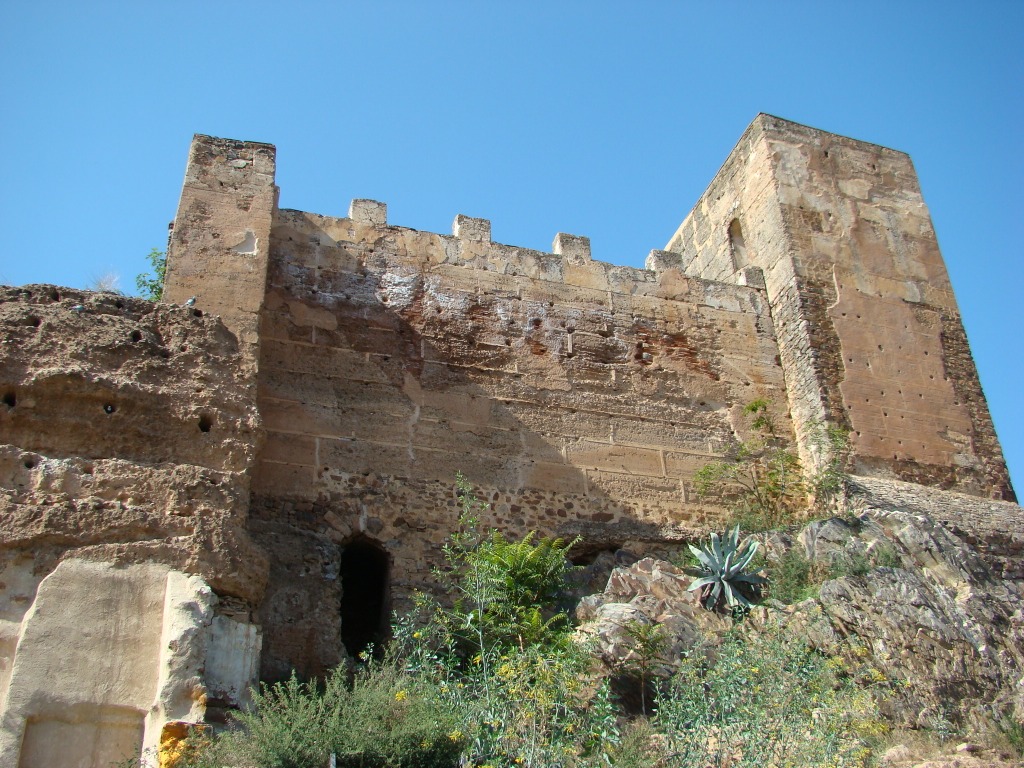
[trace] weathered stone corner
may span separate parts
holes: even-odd
[[[461,239],[487,243],[491,241],[491,221],[486,219],[469,217],[459,213],[455,218],[453,223],[452,232],[453,236]]]
[[[382,227],[387,225],[387,204],[382,202],[366,199],[353,199],[350,204],[348,216],[350,219],[359,223],[366,224],[377,227]]]
[[[568,263],[576,265],[581,265],[591,261],[591,246],[589,237],[561,233],[556,234],[552,246],[552,253],[563,256]]]
[[[682,258],[680,254],[669,251],[656,249],[652,249],[649,253],[645,260],[645,269],[658,273],[666,271],[670,269],[682,269]]]

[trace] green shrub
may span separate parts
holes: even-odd
[[[884,545],[875,548],[872,554],[875,566],[878,567],[888,567],[897,568],[902,566],[902,562],[900,557],[896,550],[890,545]]]
[[[330,703],[325,720],[329,750],[336,755],[338,768],[439,768],[456,765],[465,745],[465,738],[458,727],[459,720],[436,681],[425,675],[410,675],[395,659],[381,663],[372,662],[357,670],[350,691],[337,674],[329,680],[326,695]]]
[[[136,286],[141,296],[151,301],[158,301],[162,299],[166,270],[166,253],[154,247],[146,257],[152,268],[152,273],[143,273],[136,276]]]
[[[191,768],[210,768],[243,764],[261,768],[305,768],[322,764],[328,755],[324,732],[324,703],[315,686],[303,683],[294,676],[288,681],[267,686],[253,692],[253,709],[233,714],[233,728],[217,737],[203,748],[198,748],[199,734],[190,737],[190,745],[195,747],[192,759],[184,761]]]
[[[639,688],[641,696],[641,714],[647,717],[647,691],[651,670],[667,643],[667,638],[664,631],[664,624],[649,624],[634,620],[624,624],[623,629],[632,642],[632,647],[628,655],[622,659],[619,665],[620,669],[639,678]]]
[[[402,622],[395,639],[407,648],[408,665],[432,675],[450,710],[459,713],[459,731],[466,739],[465,756],[471,765],[569,765],[618,742],[608,687],[588,684],[591,660],[588,652],[570,638],[568,616],[557,608],[571,565],[565,555],[574,542],[537,538],[532,533],[515,542],[496,531],[481,533],[478,514],[487,508],[460,474],[456,482],[461,504],[460,526],[444,549],[447,567],[437,574],[444,589],[454,597],[450,606],[421,595],[419,604],[429,609],[430,624],[418,630],[414,622]]]
[[[591,661],[588,653],[564,635],[560,641],[514,649],[493,658],[493,663],[486,671],[482,664],[474,664],[467,674],[453,676],[447,688],[453,707],[463,714],[462,728],[467,735],[466,757],[470,765],[512,766],[589,764],[587,760],[618,743],[614,706],[606,683],[598,686],[588,682]]]
[[[457,476],[456,486],[462,506],[459,528],[444,547],[447,568],[437,573],[442,584],[454,598],[450,606],[438,605],[433,618],[457,644],[465,658],[483,653],[485,665],[488,653],[500,648],[540,643],[568,625],[568,616],[556,608],[565,587],[565,577],[573,567],[567,558],[568,551],[577,541],[565,542],[560,539],[536,538],[532,532],[520,541],[510,541],[499,531],[481,532],[478,513],[486,509],[486,504],[477,499],[472,488],[461,474]]]
[[[446,768],[457,765],[465,741],[457,727],[458,720],[441,691],[427,676],[412,675],[392,659],[360,666],[350,682],[346,670],[338,668],[321,685],[300,683],[296,678],[255,691],[252,710],[234,713],[232,729],[206,745],[199,758],[188,762],[197,768],[240,764],[261,768],[321,768],[333,752],[338,768]]]
[[[849,576],[864,576],[877,567],[898,567],[901,563],[899,556],[890,545],[883,545],[866,552],[839,552],[827,562],[816,562],[808,559],[800,547],[792,547],[776,560],[765,563],[769,585],[768,590],[769,596],[786,604],[796,603],[817,596],[820,586],[824,581]]]
[[[661,745],[660,736],[646,717],[640,717],[625,726],[618,744],[610,748],[606,754],[607,764],[617,768],[654,768],[667,764],[665,752]]]
[[[1018,757],[1024,757],[1024,724],[1007,716],[997,722],[996,727],[1010,748],[1015,751]]]
[[[810,424],[810,442],[822,460],[818,467],[810,476],[808,482],[809,488],[814,498],[815,506],[820,510],[836,510],[840,507],[846,491],[847,475],[846,471],[852,451],[849,431],[845,428],[820,422]]]
[[[829,578],[835,579],[847,576],[864,576],[872,570],[874,565],[871,559],[867,554],[859,552],[842,552],[832,558],[829,570]]]
[[[820,581],[811,577],[814,565],[799,548],[795,547],[786,551],[779,559],[768,564],[769,596],[786,604],[796,603],[809,598],[817,596]]]
[[[694,476],[694,488],[699,496],[718,495],[731,504],[730,524],[737,524],[749,532],[768,530],[792,523],[800,509],[806,505],[808,491],[797,456],[784,448],[780,439],[776,436],[766,400],[755,400],[745,406],[744,411],[751,420],[751,427],[760,433],[758,437],[738,444],[731,460],[712,462],[702,467]]]
[[[709,658],[697,652],[686,658],[658,704],[655,724],[667,742],[673,766],[730,766],[734,768],[774,765],[811,766],[850,766],[863,764],[870,751],[868,740],[882,730],[873,699],[836,672],[840,662],[830,662],[800,641],[776,631],[748,639],[732,633]]]

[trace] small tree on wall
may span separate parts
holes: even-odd
[[[757,436],[738,444],[731,460],[711,462],[700,469],[695,476],[695,488],[699,496],[717,494],[733,499],[734,522],[749,532],[766,530],[793,522],[796,515],[813,499],[814,506],[820,510],[837,508],[841,504],[846,488],[846,469],[851,450],[848,430],[821,422],[811,424],[811,443],[823,460],[814,472],[806,472],[797,455],[787,448],[778,435],[766,400],[756,399],[743,408]]]
[[[153,271],[142,273],[136,276],[136,286],[141,296],[151,301],[159,301],[162,297],[166,271],[166,253],[153,247],[147,257]]]
[[[695,489],[700,496],[716,493],[737,498],[734,504],[735,521],[746,531],[764,530],[790,522],[796,512],[806,503],[807,489],[798,457],[786,448],[775,433],[775,426],[766,400],[758,399],[744,406],[744,412],[750,419],[751,426],[758,434],[755,438],[739,443],[732,460],[711,462],[700,469],[695,476]]]

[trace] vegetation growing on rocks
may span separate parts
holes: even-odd
[[[709,544],[700,547],[688,546],[699,562],[700,578],[696,579],[690,587],[691,591],[701,589],[701,602],[711,611],[723,605],[732,612],[743,612],[750,608],[753,599],[759,596],[761,586],[767,583],[766,579],[748,570],[758,551],[758,543],[750,539],[740,542],[740,528],[737,524],[732,531],[721,537],[716,533],[712,533]]]
[[[690,648],[674,676],[654,683],[654,701],[643,708],[651,716],[627,719],[608,682],[598,674],[589,648],[573,636],[569,618],[557,605],[568,566],[565,543],[532,537],[517,542],[478,528],[481,503],[461,480],[462,524],[447,546],[447,568],[438,574],[445,590],[440,599],[420,597],[417,613],[398,622],[393,641],[381,659],[365,652],[352,673],[341,667],[320,683],[293,680],[268,687],[257,694],[253,711],[236,715],[233,728],[215,737],[197,737],[187,765],[299,768],[325,765],[332,753],[338,766],[654,766],[674,767],[780,765],[781,756],[800,759],[792,765],[863,766],[881,726],[872,697],[858,687],[842,661],[813,652],[801,639],[778,630],[759,635],[733,631],[717,646]],[[652,674],[663,645],[657,631],[632,628],[634,637],[647,638],[650,652],[640,661],[644,678]]]

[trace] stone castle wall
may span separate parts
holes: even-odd
[[[590,549],[694,536],[717,511],[694,498],[690,481],[695,470],[726,453],[743,427],[741,405],[756,398],[784,404],[784,384],[765,296],[756,289],[591,262],[586,239],[559,235],[550,254],[491,243],[488,222],[460,217],[450,237],[386,225],[383,205],[357,200],[348,219],[279,210],[272,229],[268,289],[260,337],[259,407],[267,437],[255,477],[253,515],[268,549],[285,537],[296,541],[291,551],[330,553],[313,571],[330,574],[336,550],[358,536],[369,537],[391,555],[391,587],[398,596],[429,587],[443,544],[459,522],[452,481],[460,471],[492,505],[486,524],[521,536],[531,530],[568,537],[583,535]],[[268,620],[265,666],[279,653],[284,674],[296,649],[336,636],[337,615],[311,605],[338,605],[337,580],[322,580],[322,598],[296,602],[290,586],[310,567],[306,558],[280,563],[262,613]]]
[[[457,216],[451,234],[421,232],[388,223],[385,204],[356,199],[345,217],[278,209],[273,146],[202,136],[194,138],[169,246],[164,304],[34,285],[0,294],[0,604],[0,716],[12,738],[0,746],[27,766],[48,764],[54,738],[92,739],[99,755],[158,741],[163,729],[240,704],[257,667],[263,680],[320,674],[386,631],[388,611],[432,584],[442,545],[459,523],[458,471],[490,505],[481,524],[508,532],[583,537],[575,553],[582,561],[624,546],[639,552],[703,535],[720,522],[723,509],[693,494],[693,473],[749,436],[742,406],[758,398],[771,402],[774,421],[811,467],[823,457],[814,436],[826,422],[852,429],[858,492],[880,503],[920,504],[976,544],[1008,578],[1017,573],[1020,539],[1013,492],[912,166],[906,155],[760,115],[664,250],[652,250],[644,270],[593,262],[587,238],[559,233],[549,253],[494,243],[488,220]],[[48,680],[49,639],[83,621],[101,645],[138,615],[150,616],[120,694],[101,672],[76,687]],[[47,604],[87,600],[95,607],[61,620],[39,613]]]
[[[587,238],[558,234],[550,254],[491,242],[489,221],[458,215],[450,236],[389,225],[384,203],[355,200],[346,218],[278,209],[274,203],[272,146],[204,137],[194,140],[168,260],[167,298],[180,302],[191,296],[237,331],[256,373],[265,440],[253,474],[251,529],[271,554],[270,589],[257,614],[266,631],[263,674],[280,678],[301,658],[310,675],[338,662],[344,652],[337,631],[344,551],[356,539],[387,553],[391,597],[429,586],[442,543],[458,521],[452,478],[461,471],[492,504],[489,524],[510,531],[584,536],[590,549],[689,537],[712,523],[718,511],[692,494],[693,473],[745,437],[741,406],[760,397],[774,404],[777,422],[792,431],[809,467],[821,459],[814,436],[825,421],[851,428],[858,473],[929,483],[995,498],[1012,498],[1009,481],[963,337],[956,306],[907,155],[759,115],[665,251],[652,251],[644,270],[593,262]]]
[[[688,537],[713,523],[718,510],[693,496],[693,473],[745,437],[741,406],[759,397],[770,401],[810,467],[822,458],[814,436],[827,421],[852,430],[856,472],[916,481],[999,499],[1013,496],[916,178],[906,155],[761,115],[757,118],[664,251],[652,251],[644,271],[592,261],[587,238],[558,233],[550,254],[491,242],[489,221],[459,215],[449,236],[389,225],[384,203],[355,200],[346,218],[278,209],[274,203],[272,146],[196,136],[170,242],[167,297],[180,302],[191,296],[237,331],[256,374],[265,438],[253,475],[252,531],[272,554],[271,589],[259,610],[267,634],[263,673],[281,677],[301,656],[317,673],[344,655],[336,633],[344,549],[357,539],[387,553],[394,596],[429,586],[442,542],[458,521],[452,478],[461,471],[492,504],[490,524],[515,533],[582,534],[592,549]]]

